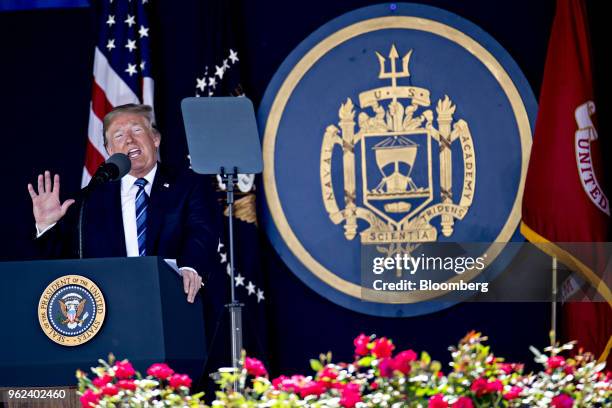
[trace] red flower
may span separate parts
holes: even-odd
[[[522,388],[518,386],[513,386],[508,392],[503,395],[504,398],[508,400],[512,400],[518,398],[519,398],[520,395],[522,391]]]
[[[513,363],[499,363],[498,366],[503,373],[508,375],[513,373],[514,372],[520,372],[523,368],[523,364]]]
[[[399,371],[406,375],[410,373],[411,369],[411,362],[416,361],[417,359],[417,354],[412,350],[405,350],[396,355],[394,359],[394,369]]]
[[[88,389],[83,394],[80,398],[80,401],[83,408],[86,408],[95,407],[98,403],[100,399],[98,394],[94,393],[92,390]]]
[[[115,386],[111,384],[108,384],[101,389],[101,394],[107,396],[112,396],[116,395],[119,391],[119,389]]]
[[[372,354],[377,358],[386,358],[391,357],[393,351],[395,347],[392,342],[384,337],[375,340],[373,349],[372,350]]]
[[[288,380],[288,377],[282,375],[272,380],[272,385],[274,389],[278,390],[282,390],[282,383],[287,380]]]
[[[335,380],[338,376],[338,372],[335,368],[329,367],[325,367],[325,368],[321,370],[318,374],[318,378],[321,380],[326,381],[330,381]]]
[[[489,381],[486,386],[486,393],[492,393],[501,392],[503,389],[503,385],[501,381],[497,379],[491,381]]]
[[[360,388],[358,384],[352,383],[348,383],[342,391],[340,402],[341,405],[346,408],[353,408],[357,403],[362,401],[360,392]]]
[[[103,377],[99,377],[94,379],[93,382],[94,386],[98,387],[96,388],[101,388],[112,381],[112,377],[108,375],[105,374]]]
[[[452,406],[454,408],[474,408],[474,406],[471,398],[465,396],[461,396]]]
[[[444,396],[441,394],[437,394],[430,398],[428,404],[428,408],[448,408],[448,403],[444,400]]]
[[[493,381],[488,381],[484,378],[477,378],[472,384],[470,390],[475,393],[478,398],[484,395],[499,392],[503,391],[503,385],[501,381],[497,379],[491,380]]]
[[[129,361],[125,360],[123,361],[117,362],[115,366],[114,365],[115,375],[118,379],[127,379],[131,377],[135,374],[135,371],[133,367]]]
[[[173,375],[174,371],[165,363],[155,363],[148,368],[147,373],[149,375],[155,377],[160,380],[164,380]]]
[[[301,397],[304,398],[310,395],[318,396],[322,394],[326,391],[326,385],[321,381],[308,381],[301,387],[299,392]]]
[[[320,371],[317,375],[317,377],[323,385],[324,385],[328,388],[331,387],[331,386],[334,381],[338,376],[338,371],[334,368],[328,367],[326,367]]]
[[[268,375],[266,368],[260,360],[253,358],[245,357],[244,367],[247,371],[247,373],[255,377],[264,376]]]
[[[380,376],[384,378],[389,378],[393,377],[393,373],[395,368],[395,364],[393,359],[389,358],[385,358],[380,361],[379,366]]]
[[[363,333],[354,339],[355,353],[357,355],[361,356],[365,356],[369,354],[368,344],[370,340],[370,338],[364,334]]]
[[[290,378],[282,375],[272,381],[272,383],[274,388],[281,391],[292,392],[298,393],[301,387],[301,384],[305,383],[305,377],[301,375],[295,375]]]
[[[174,388],[178,388],[182,386],[184,386],[188,388],[191,387],[192,381],[188,375],[182,374],[174,374],[169,378],[169,382],[170,386]]]
[[[571,397],[566,394],[559,394],[552,399],[551,406],[555,408],[572,408],[573,406],[574,401]]]
[[[552,356],[548,358],[547,363],[547,367],[552,370],[556,369],[565,365],[565,361],[564,357],[560,356]]]
[[[379,388],[379,384],[376,382],[374,382],[370,384],[370,388],[373,390],[377,390]]]
[[[122,389],[134,391],[137,387],[134,381],[132,380],[119,380],[116,385],[120,388]]]
[[[575,367],[571,365],[565,365],[563,368],[563,370],[566,375],[570,375],[574,373],[575,369]]]
[[[487,382],[488,381],[484,378],[477,378],[472,384],[470,388],[471,391],[475,393],[477,397],[479,397],[485,394],[486,394]]]

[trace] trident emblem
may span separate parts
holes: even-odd
[[[385,72],[385,62],[386,60],[380,53],[376,52],[377,58],[378,56],[380,66],[379,79],[392,79],[392,88],[396,88],[396,79],[401,78],[409,77],[410,75],[408,67],[409,61],[413,50],[411,49],[402,59],[402,72],[396,72],[396,61],[399,57],[397,50],[394,44],[393,44],[390,51],[389,56],[391,63],[391,72]]]

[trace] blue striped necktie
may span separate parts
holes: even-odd
[[[138,249],[139,247],[139,256],[146,256],[146,225],[148,201],[149,198],[144,188],[147,183],[147,180],[143,178],[139,178],[133,183],[139,188],[136,194],[135,203]]]

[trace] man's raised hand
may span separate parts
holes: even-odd
[[[74,199],[69,199],[61,203],[59,198],[60,190],[60,177],[56,173],[52,184],[50,171],[45,171],[44,176],[42,174],[38,175],[38,193],[31,184],[28,184],[28,191],[32,200],[34,216],[37,228],[41,231],[59,221],[66,213],[68,209],[75,201]]]

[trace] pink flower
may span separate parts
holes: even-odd
[[[122,389],[134,391],[137,387],[134,381],[132,380],[119,380],[116,385],[120,388]]]
[[[474,408],[474,406],[471,398],[465,396],[461,396],[452,406],[454,408]]]
[[[370,340],[370,338],[364,334],[363,333],[354,339],[355,353],[357,355],[361,356],[365,356],[369,354],[368,344]]]
[[[111,384],[108,384],[101,389],[101,394],[107,396],[112,396],[116,395],[119,391],[119,389],[115,386]]]
[[[383,337],[382,338],[375,340],[373,349],[372,350],[372,354],[377,358],[387,358],[391,357],[392,353],[395,348],[391,341]]]
[[[282,375],[272,380],[272,385],[274,389],[278,390],[282,390],[282,383],[287,380],[288,380],[288,377]]]
[[[373,390],[377,390],[379,388],[379,384],[376,382],[374,382],[370,384],[370,388]]]
[[[399,371],[406,375],[410,373],[411,369],[411,363],[417,360],[417,354],[412,350],[405,350],[396,355],[394,359],[394,369]]]
[[[101,388],[112,381],[112,377],[106,374],[102,377],[99,377],[94,379],[93,382],[94,386],[98,387],[96,388]]]
[[[523,364],[511,363],[499,363],[498,366],[499,368],[503,373],[508,375],[513,373],[514,372],[520,372],[523,368]]]
[[[380,376],[384,378],[389,378],[393,377],[393,373],[395,368],[395,364],[393,359],[389,358],[385,358],[380,361],[379,366]]]
[[[88,389],[83,394],[80,398],[80,401],[83,408],[86,408],[95,407],[98,403],[100,399],[99,394],[94,393],[92,390]]]
[[[559,394],[552,399],[551,406],[555,408],[572,408],[573,406],[574,400],[569,395],[565,394]]]
[[[173,374],[169,379],[169,383],[172,388],[178,388],[182,386],[187,387],[187,388],[191,387],[192,382],[191,378],[187,375],[183,374]]]
[[[329,367],[325,367],[325,368],[321,370],[318,374],[318,378],[321,380],[326,381],[330,381],[335,380],[338,376],[338,372],[335,368]]]
[[[357,403],[362,401],[360,392],[360,388],[358,384],[353,383],[349,383],[343,388],[341,395],[340,403],[343,407],[348,408],[353,408]]]
[[[130,362],[126,360],[119,362],[118,361],[114,367],[115,375],[118,379],[127,379],[131,377],[135,374],[135,370],[134,369]]]
[[[552,370],[556,369],[565,365],[565,361],[564,357],[560,356],[552,356],[548,358],[547,363],[547,367]]]
[[[155,363],[148,368],[147,373],[149,375],[155,377],[160,380],[164,380],[173,375],[174,371],[165,363]]]
[[[520,395],[522,391],[522,388],[518,386],[513,386],[508,392],[503,395],[504,399],[508,400],[512,400],[518,398],[519,398]]]
[[[479,397],[485,394],[486,394],[487,382],[488,381],[484,378],[479,378],[475,380],[474,380],[470,388],[471,391],[474,392],[477,397]]]
[[[503,389],[503,385],[501,381],[497,379],[491,381],[489,381],[486,386],[486,393],[492,393],[501,392]]]
[[[428,408],[448,408],[448,403],[444,400],[444,396],[441,394],[437,394],[430,398],[428,404]]]
[[[302,384],[306,382],[305,377],[301,375],[295,375],[290,378],[283,375],[273,380],[272,384],[274,388],[281,391],[292,392],[297,393],[300,389]]]
[[[318,396],[322,394],[326,391],[326,385],[321,381],[308,381],[301,387],[299,392],[301,397],[304,398],[310,395]]]
[[[255,377],[266,376],[268,375],[266,368],[260,360],[253,358],[245,357],[244,367],[247,371],[247,373]]]

